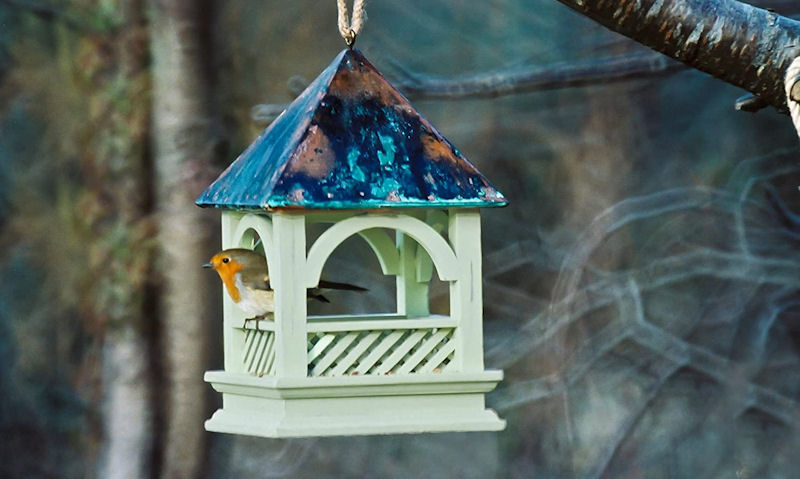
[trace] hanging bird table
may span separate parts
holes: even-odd
[[[485,406],[484,395],[502,379],[502,370],[484,370],[483,360],[480,208],[506,206],[505,197],[393,88],[358,50],[349,48],[341,52],[292,104],[197,199],[198,206],[222,208],[222,251],[252,249],[259,238],[269,275],[261,288],[270,292],[270,312],[254,318],[231,294],[226,294],[223,313],[224,371],[208,371],[204,377],[223,398],[223,405],[205,424],[210,431],[277,437],[501,430],[506,422]],[[383,274],[396,276],[397,313],[374,315],[308,316],[307,292],[318,287],[325,262],[337,246],[353,235],[360,235],[378,258]],[[428,286],[434,269],[440,279],[450,284],[450,315],[431,315],[428,308]],[[306,244],[307,227],[318,223],[327,227],[311,245]],[[345,36],[351,48],[355,35],[352,29],[342,29]],[[231,284],[242,284],[239,275]]]

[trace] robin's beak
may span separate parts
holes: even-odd
[[[206,263],[201,266],[204,268],[211,268],[214,266],[210,263]]]

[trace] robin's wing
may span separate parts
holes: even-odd
[[[242,280],[244,284],[254,289],[261,290],[271,290],[271,288],[269,276],[258,270],[254,271],[249,271],[246,269],[241,272]]]

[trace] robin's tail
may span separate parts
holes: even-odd
[[[330,300],[323,295],[318,292],[318,289],[317,292],[312,291],[306,296],[310,299],[313,299],[322,302],[326,303],[330,303]]]
[[[344,290],[349,291],[364,292],[368,291],[368,289],[355,285],[347,283],[333,282],[332,281],[320,280],[318,286],[319,289],[325,289]]]

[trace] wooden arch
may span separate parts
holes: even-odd
[[[248,232],[255,231],[262,241],[268,265],[275,264],[274,259],[274,249],[273,226],[271,220],[264,216],[251,214],[247,214],[240,219],[233,236],[233,242],[238,247],[251,246],[245,243],[252,242],[252,237]]]
[[[395,245],[384,235],[375,235],[375,228],[384,228],[398,230],[408,235],[424,248],[430,257],[442,281],[454,281],[460,278],[460,268],[455,254],[445,239],[430,226],[421,220],[405,215],[391,216],[363,215],[349,218],[335,224],[321,234],[308,252],[303,280],[304,287],[309,288],[317,286],[324,266],[331,253],[345,240],[355,234],[360,234],[365,238],[377,255],[385,274],[390,270],[397,271],[398,253]]]

